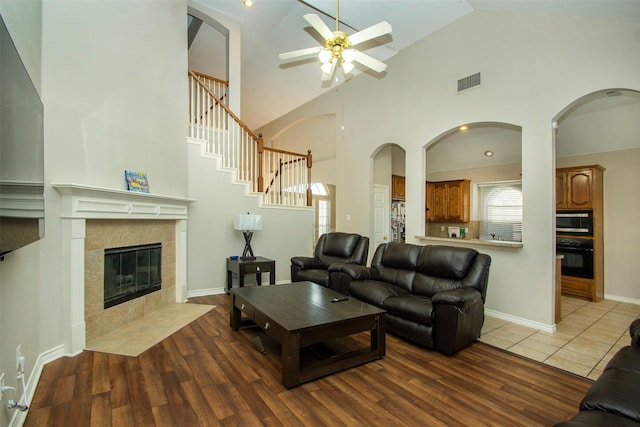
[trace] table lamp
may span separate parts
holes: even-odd
[[[253,231],[262,230],[262,216],[257,214],[248,214],[240,214],[235,216],[234,223],[234,229],[243,232],[245,243],[242,259],[255,259],[250,243],[253,235]]]

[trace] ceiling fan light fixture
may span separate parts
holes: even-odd
[[[323,65],[324,64],[329,64],[333,56],[331,50],[327,49],[321,49],[319,53],[319,58]]]
[[[280,59],[285,60],[316,54],[316,52],[321,63],[322,81],[329,81],[334,74],[335,68],[340,65],[343,69],[344,74],[350,73],[354,68],[354,61],[376,72],[381,73],[386,69],[386,64],[356,49],[351,49],[351,47],[392,32],[391,25],[384,21],[359,31],[350,36],[339,29],[339,0],[336,0],[336,26],[334,32],[327,26],[317,14],[306,14],[302,17],[324,38],[324,45],[316,48],[308,48],[279,54]]]
[[[354,61],[355,57],[355,53],[353,49],[346,49],[342,52],[342,56],[345,62],[347,63],[351,63]]]
[[[326,62],[320,67],[323,73],[327,74],[331,74],[332,68],[332,62]]]

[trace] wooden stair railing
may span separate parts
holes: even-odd
[[[190,94],[189,113],[189,137],[206,141],[205,149],[208,154],[215,154],[221,157],[223,167],[238,170],[238,179],[251,182],[252,191],[263,193],[263,203],[293,206],[311,206],[311,173],[312,161],[311,150],[306,155],[264,147],[262,135],[255,135],[228,107],[221,98],[226,96],[226,82],[189,70],[189,90]],[[264,186],[265,176],[271,178],[268,191]],[[278,181],[278,189],[274,186]]]
[[[301,204],[299,201],[295,203],[290,202],[291,199],[303,198],[308,201],[312,198],[310,186],[306,188],[300,188],[299,182],[305,181],[305,177],[298,176],[301,173],[307,172],[306,182],[311,182],[312,155],[310,149],[306,155],[275,149],[271,149],[266,156],[266,169],[270,171],[272,177],[268,185],[265,190],[265,197],[273,204],[292,204],[297,205]]]

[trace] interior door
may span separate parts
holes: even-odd
[[[372,256],[379,244],[388,242],[390,231],[390,213],[389,190],[389,186],[379,185],[375,184],[373,188],[373,227],[372,240],[369,253]]]

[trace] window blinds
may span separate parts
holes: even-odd
[[[478,185],[480,206],[480,239],[487,240],[497,240],[522,242],[522,186],[521,181],[508,181],[510,182],[484,183]]]

